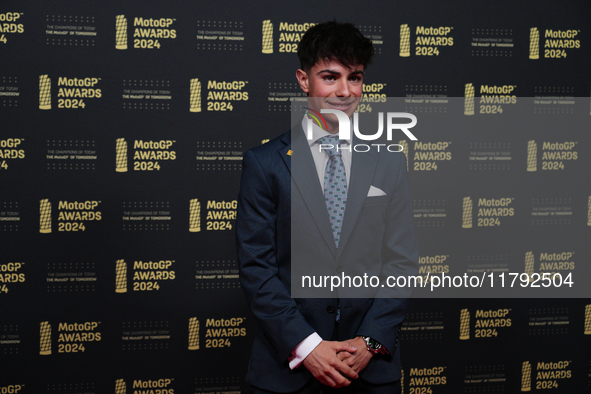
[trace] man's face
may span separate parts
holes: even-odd
[[[356,65],[349,68],[336,61],[319,61],[307,72],[300,69],[296,71],[296,76],[303,91],[307,93],[309,98],[309,106],[318,112],[322,109],[335,109],[345,112],[350,118],[358,105],[362,95],[363,85],[364,65]],[[322,114],[328,124],[329,132],[334,133],[338,133],[338,120],[335,114]]]

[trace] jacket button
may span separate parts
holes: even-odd
[[[340,265],[338,265],[336,269],[337,273],[342,273],[343,271],[343,267]]]
[[[333,313],[334,313],[336,309],[335,307],[331,305],[332,306],[328,306],[327,308],[327,312],[332,314]]]

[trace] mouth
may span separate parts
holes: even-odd
[[[351,107],[356,101],[354,98],[353,100],[341,101],[327,101],[327,104],[331,107],[337,110],[345,111]]]

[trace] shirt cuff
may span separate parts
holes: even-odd
[[[289,365],[290,369],[294,369],[299,366],[310,353],[322,342],[322,338],[315,331],[302,341],[293,349],[289,358],[288,357]]]

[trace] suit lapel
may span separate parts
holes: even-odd
[[[337,251],[323,193],[320,185],[308,142],[300,127],[296,127],[284,137],[284,141],[287,145],[278,151],[292,175],[292,197],[294,193],[294,186],[302,197],[320,232],[326,243],[335,255],[340,255],[345,248],[347,242],[351,235],[360,214],[370,188],[379,156],[376,150],[361,153],[353,152],[352,166],[345,213],[338,251]],[[292,149],[292,155],[287,154]],[[354,144],[358,142],[354,138]]]
[[[309,145],[301,128],[299,126],[292,130],[291,147],[293,153],[291,157],[292,191],[292,200],[296,192],[298,191],[314,220],[321,235],[333,254],[336,255],[336,248],[324,197],[319,181],[316,168],[311,154]]]
[[[377,151],[372,149],[367,152],[353,152],[350,181],[348,188],[348,193],[344,219],[339,244],[338,253],[339,257],[345,247],[351,235],[367,197],[368,192],[372,183],[373,177],[379,156]],[[360,142],[354,139],[353,144]]]
[[[290,131],[283,136],[281,140],[286,145],[278,151],[279,154],[285,163],[288,168],[288,169],[291,174],[291,152],[290,154],[291,148],[291,131]]]

